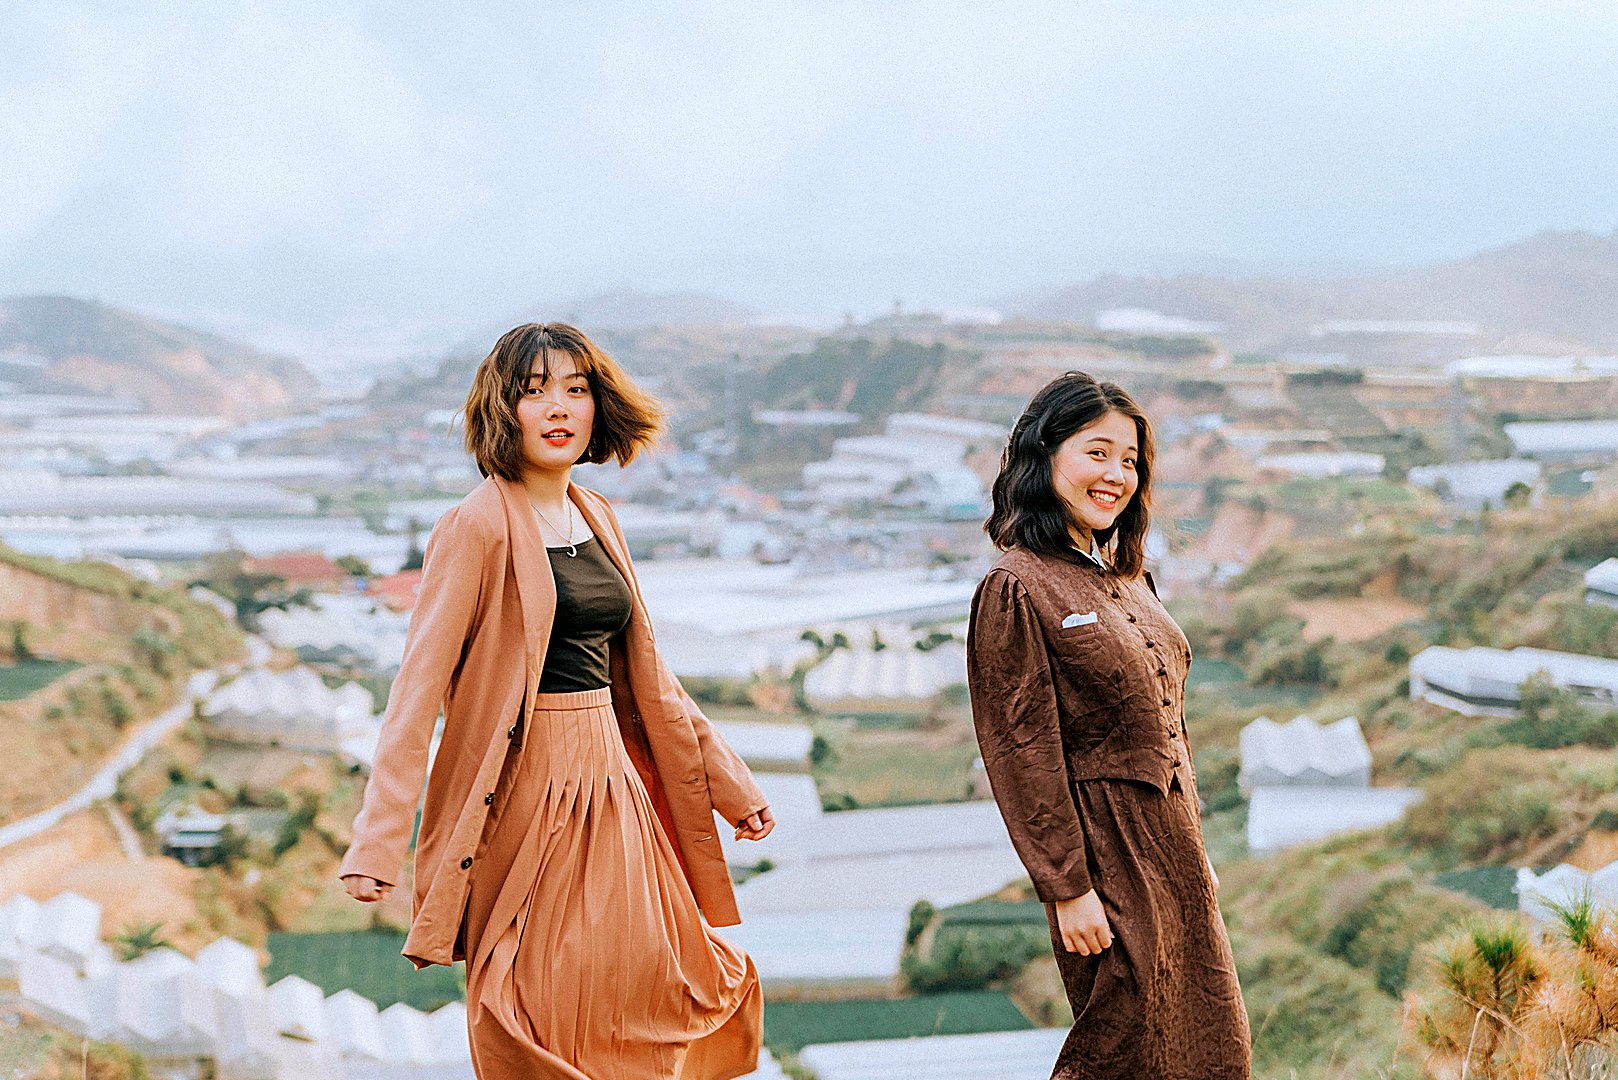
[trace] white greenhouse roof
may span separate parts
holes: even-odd
[[[1582,421],[1524,421],[1505,423],[1504,431],[1517,454],[1534,457],[1576,456],[1595,453],[1618,453],[1618,421],[1586,420]]]
[[[813,731],[805,725],[786,723],[780,724],[738,721],[713,721],[713,728],[754,770],[807,768],[810,749],[813,741]]]
[[[947,686],[966,683],[965,647],[957,642],[948,642],[925,652],[908,645],[892,645],[879,651],[866,648],[837,650],[805,675],[804,692],[812,703],[823,704],[846,700],[920,701],[930,698]]]
[[[1568,864],[1561,864],[1541,875],[1536,875],[1528,867],[1518,868],[1515,887],[1519,910],[1537,921],[1550,922],[1556,918],[1555,908],[1573,903],[1587,896],[1598,905],[1610,909],[1618,905],[1618,862],[1613,862],[1594,872],[1586,871]]]
[[[1298,782],[1314,776],[1326,781],[1335,778],[1363,774],[1368,778],[1372,755],[1355,717],[1346,717],[1329,724],[1318,724],[1305,715],[1286,723],[1279,723],[1260,717],[1244,727],[1240,736],[1241,771],[1245,784],[1255,783],[1255,777],[1266,776]]]
[[[1422,797],[1420,789],[1275,786],[1255,788],[1250,799],[1247,830],[1248,846],[1256,854],[1266,854],[1341,833],[1377,828],[1399,820],[1409,806]]]
[[[913,1080],[924,1077],[928,1080],[1047,1080],[1068,1033],[1066,1028],[810,1045],[800,1051],[800,1059],[821,1080]]]

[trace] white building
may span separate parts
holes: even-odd
[[[814,504],[831,509],[863,501],[899,506],[917,506],[945,518],[978,513],[986,507],[983,482],[964,464],[967,454],[976,447],[1000,445],[1006,436],[1006,430],[994,425],[957,418],[903,413],[889,416],[883,435],[846,437],[834,441],[832,458],[803,467],[803,484]]]
[[[907,1080],[924,1077],[934,1080],[1047,1080],[1069,1030],[1062,1028],[809,1045],[800,1052],[800,1060],[821,1080]]]
[[[764,565],[748,559],[650,560],[637,567],[642,592],[658,633],[658,646],[676,675],[746,677],[758,672],[787,673],[799,662],[814,655],[814,646],[802,640],[804,630],[813,629],[825,638],[840,630],[852,641],[868,641],[874,628],[965,619],[977,581],[911,569],[882,569],[821,573],[804,572],[787,564]],[[714,590],[713,582],[724,582],[724,589]]]
[[[1613,862],[1594,872],[1585,871],[1568,864],[1559,865],[1541,875],[1537,875],[1528,867],[1518,868],[1515,887],[1519,910],[1533,920],[1542,924],[1554,922],[1556,918],[1555,908],[1574,904],[1587,897],[1599,906],[1610,909],[1618,907],[1618,862]]]
[[[473,1080],[462,1005],[456,1003],[428,1016],[398,1004],[379,1014],[375,1004],[347,990],[325,998],[314,985],[292,976],[266,989],[253,949],[224,938],[203,949],[195,961],[165,947],[120,964],[100,941],[100,906],[66,892],[41,906],[23,895],[0,904],[0,957],[16,968],[21,999],[31,1012],[77,1036],[110,1041],[138,1051],[154,1066],[192,1066],[199,1059],[211,1061],[222,1080],[352,1080],[356,1077],[410,1077]]]
[[[804,682],[805,695],[816,708],[829,709],[846,702],[909,704],[927,701],[948,686],[966,684],[965,646],[959,642],[949,641],[927,651],[918,650],[911,644],[894,644],[877,651],[867,646],[836,650],[806,674]]]
[[[729,746],[739,754],[751,769],[765,773],[804,773],[810,768],[809,754],[813,744],[813,732],[807,725],[733,721],[714,721],[713,726]]]
[[[1504,432],[1512,444],[1515,455],[1546,461],[1607,460],[1618,457],[1618,420],[1584,420],[1580,421],[1522,421],[1504,424]]]
[[[1305,715],[1283,724],[1259,717],[1241,730],[1239,788],[1244,794],[1261,787],[1286,786],[1366,788],[1370,785],[1371,754],[1356,717],[1345,717],[1331,724],[1319,725]]]
[[[1268,786],[1255,788],[1250,797],[1247,830],[1248,847],[1254,854],[1263,855],[1335,835],[1385,826],[1399,820],[1409,806],[1420,800],[1423,794],[1419,789],[1321,786]]]
[[[1517,484],[1521,484],[1536,492],[1542,487],[1543,471],[1539,462],[1519,458],[1484,461],[1474,461],[1414,467],[1409,470],[1407,478],[1412,485],[1442,493],[1446,501],[1463,508],[1475,510],[1486,506],[1501,507],[1507,490]]]
[[[1410,697],[1424,700],[1469,716],[1512,716],[1516,711],[1522,683],[1535,673],[1546,672],[1556,686],[1572,691],[1593,704],[1611,707],[1618,703],[1618,660],[1524,647],[1506,650],[1478,646],[1462,649],[1434,645],[1413,656],[1410,662]]]
[[[396,671],[402,659],[409,614],[389,610],[377,597],[357,594],[316,594],[311,607],[294,607],[284,611],[272,609],[262,613],[258,620],[264,637],[279,647],[332,657],[352,655],[377,672]]]
[[[1603,604],[1610,607],[1618,607],[1618,558],[1610,558],[1589,569],[1584,576],[1585,602]]]
[[[293,748],[338,752],[347,740],[377,732],[381,721],[372,715],[372,698],[368,691],[353,682],[329,689],[315,671],[302,666],[283,672],[255,668],[213,691],[201,708],[202,717],[223,734],[243,741],[271,743]]]
[[[1026,874],[1010,843],[997,807],[991,801],[967,803],[841,811],[786,822],[769,838],[756,844],[732,845],[732,858],[745,862],[768,859],[775,867],[742,883],[736,891],[743,922],[720,933],[751,953],[767,986],[887,992],[895,987],[910,908],[921,899],[943,907],[987,896]]]
[[[1385,464],[1384,455],[1360,451],[1328,451],[1320,452],[1268,454],[1255,457],[1254,464],[1256,469],[1315,479],[1343,477],[1373,477],[1382,475]]]

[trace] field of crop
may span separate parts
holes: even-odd
[[[795,1052],[804,1046],[823,1043],[1029,1029],[1033,1026],[1007,995],[999,992],[957,992],[896,999],[828,1001],[768,1001],[764,1013],[765,1044],[773,1051]]]
[[[57,679],[80,666],[76,662],[29,659],[15,664],[0,665],[0,701],[20,700],[49,685]]]
[[[384,1008],[400,1001],[427,1012],[464,997],[461,967],[434,966],[417,971],[400,953],[405,935],[391,931],[361,931],[345,933],[271,933],[268,942],[271,960],[265,976],[271,982],[295,974],[319,986],[328,995],[342,989],[351,989]]]

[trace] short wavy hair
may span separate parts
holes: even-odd
[[[992,488],[992,511],[983,528],[1000,551],[1017,545],[1042,554],[1065,557],[1075,550],[1069,528],[1071,513],[1054,489],[1051,460],[1057,449],[1070,437],[1110,413],[1117,412],[1134,420],[1138,434],[1137,491],[1110,528],[1093,533],[1097,545],[1108,552],[1112,568],[1123,577],[1137,577],[1145,570],[1145,546],[1149,528],[1154,447],[1152,427],[1142,409],[1126,391],[1115,384],[1100,382],[1084,372],[1069,371],[1038,391],[1016,422],[1001,458],[1000,469]]]
[[[590,442],[579,461],[598,464],[615,458],[623,467],[656,438],[663,428],[664,413],[657,401],[634,384],[624,371],[581,330],[564,322],[522,324],[505,333],[476,370],[464,409],[466,449],[475,459],[481,474],[520,483],[524,466],[522,433],[516,407],[533,373],[549,378],[551,358],[558,352],[569,354],[590,385],[595,404],[595,415]]]

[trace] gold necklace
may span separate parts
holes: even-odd
[[[572,541],[573,525],[573,519],[571,499],[564,497],[566,505],[568,528],[563,540],[569,545],[566,554],[570,557],[577,557],[577,545]],[[558,531],[539,508],[537,504],[530,502],[535,512],[545,524],[555,532]]]

